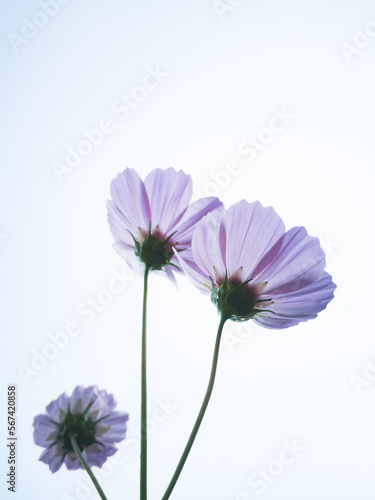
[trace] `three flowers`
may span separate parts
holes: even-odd
[[[142,328],[141,391],[141,438],[140,499],[147,500],[147,386],[146,353],[147,279],[150,272],[165,274],[174,283],[176,273],[184,273],[202,293],[209,294],[220,315],[220,319],[209,383],[200,411],[187,444],[162,500],[167,500],[172,492],[190,451],[205,413],[213,389],[223,328],[226,320],[243,321],[251,319],[263,327],[275,329],[287,328],[316,317],[332,299],[336,286],[325,269],[325,256],[318,239],[309,236],[304,227],[295,227],[287,231],[282,220],[272,207],[263,207],[258,201],[250,203],[243,200],[226,209],[218,198],[210,197],[201,199],[191,204],[192,184],[190,176],[170,168],[166,170],[154,169],[143,182],[135,170],[127,169],[118,175],[111,184],[111,200],[107,203],[109,225],[115,241],[114,248],[127,262],[132,269],[144,277]],[[128,414],[114,410],[116,405],[112,396],[94,386],[86,388],[78,386],[69,398],[65,393],[46,407],[46,414],[34,417],[34,439],[36,444],[45,448],[39,460],[48,464],[52,472],[56,472],[64,462],[68,469],[86,468],[102,500],[106,498],[91,469],[92,465],[99,467],[117,450],[115,444],[125,438]]]

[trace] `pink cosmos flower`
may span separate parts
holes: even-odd
[[[64,462],[68,470],[83,468],[73,448],[71,440],[73,435],[76,440],[77,444],[89,467],[95,466],[101,467],[107,459],[117,451],[115,444],[125,439],[127,421],[129,417],[128,413],[116,411],[116,403],[113,397],[104,390],[100,390],[95,386],[83,387],[77,386],[70,397],[63,393],[46,407],[46,413],[37,415],[34,419],[34,440],[37,445],[45,448],[41,455],[39,460],[47,464],[53,473],[59,470]]]
[[[131,268],[142,275],[147,265],[152,270],[165,273],[174,282],[173,270],[179,272],[178,261],[173,252],[172,247],[178,252],[183,252],[185,261],[193,268],[195,265],[191,250],[191,238],[196,225],[202,217],[212,211],[222,208],[222,204],[218,198],[213,197],[203,198],[189,205],[192,194],[192,182],[190,177],[183,172],[170,168],[166,170],[156,169],[150,172],[144,182],[134,170],[128,168],[121,173],[111,182],[111,199],[107,203],[110,228],[115,240],[114,248],[127,262]]]
[[[259,202],[249,203],[243,200],[226,210],[207,214],[197,226],[192,239],[192,254],[197,266],[191,266],[182,254],[175,253],[181,266],[194,285],[204,293],[211,293],[211,297],[221,314],[228,319],[239,321],[250,319],[265,327],[275,329],[286,328],[316,317],[332,299],[336,287],[330,275],[325,271],[325,255],[319,244],[319,240],[308,235],[304,227],[295,227],[286,232],[284,224],[272,207],[263,207]]]

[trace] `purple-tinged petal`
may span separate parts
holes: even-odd
[[[70,402],[70,406],[71,412],[76,415],[84,412],[89,405],[95,401],[99,396],[99,391],[97,386],[90,386],[86,388],[81,386],[77,386],[74,390],[71,396]]]
[[[192,239],[192,250],[194,259],[204,275],[212,277],[219,284],[224,281],[226,273],[225,258],[225,234],[223,233],[221,223],[224,213],[220,211],[214,211],[205,216],[197,226]]]
[[[149,229],[149,223],[151,219],[151,214],[149,202],[144,183],[134,169],[128,168],[121,173],[112,181],[110,190],[112,199],[114,204],[123,217],[124,223],[134,236],[138,233],[138,227],[147,230]],[[116,226],[113,231],[118,235]],[[113,215],[113,210],[109,215],[109,217]]]
[[[301,320],[296,320],[292,318],[284,318],[273,314],[269,316],[256,315],[253,319],[256,323],[263,327],[270,329],[281,329],[288,328],[292,326],[296,326]]]
[[[133,238],[131,234],[135,237],[138,232],[133,225],[129,226],[128,220],[123,215],[117,207],[112,200],[107,200],[107,210],[108,220],[112,234],[116,242],[129,245],[134,248],[134,242]],[[133,257],[134,255],[134,249],[133,251]]]
[[[105,443],[104,447],[100,445],[96,444],[91,445],[86,448],[82,453],[84,458],[90,467],[95,466],[100,468],[106,462],[107,458],[115,454],[117,450],[115,446]]]
[[[62,463],[62,458],[61,456],[57,456],[56,453],[55,446],[53,446],[53,447],[45,449],[41,455],[39,459],[39,460],[48,465],[52,473],[56,472],[60,469],[63,462]]]
[[[113,395],[108,393],[106,390],[100,390],[99,392],[99,396],[105,405],[112,410],[117,406],[117,402],[115,400]]]
[[[46,411],[49,416],[53,421],[60,422],[64,419],[67,411],[69,403],[69,399],[66,393],[62,393],[57,399],[53,401],[46,407]]]
[[[95,435],[99,438],[100,441],[113,442],[118,442],[122,441],[125,437],[127,428],[126,424],[129,419],[129,415],[125,413],[121,412],[115,412],[108,417],[103,419],[95,428]]]
[[[282,293],[278,294],[276,289],[273,291],[272,296],[273,303],[270,309],[277,314],[296,318],[313,317],[319,312],[326,308],[327,304],[332,300],[336,286],[333,282],[331,276],[325,271],[320,278],[314,282],[300,289],[287,293]]]
[[[134,248],[126,244],[120,243],[116,243],[112,246],[118,254],[123,258],[124,258],[126,262],[133,272],[134,272],[138,275],[143,277],[144,273],[145,267],[143,263],[139,261],[134,252]]]
[[[67,469],[70,470],[77,470],[83,468],[78,458],[74,452],[72,452],[65,456],[64,461],[65,464]]]
[[[271,250],[272,260],[267,254],[256,268],[252,276],[255,282],[268,282],[263,294],[271,296],[275,293],[279,294],[294,291],[304,287],[315,281],[322,275],[325,265],[325,255],[320,246],[318,238],[314,238],[308,235],[304,227],[294,227],[282,236]]]
[[[192,184],[191,177],[187,175],[182,171],[176,172],[172,167],[166,170],[156,169],[150,172],[145,180],[145,186],[150,204],[152,227],[153,231],[158,225],[162,233],[169,235],[180,220],[184,214],[189,204],[192,194]]]
[[[191,244],[191,240],[196,226],[204,216],[211,212],[218,210],[222,210],[224,207],[221,201],[215,197],[208,197],[206,198],[202,198],[196,201],[189,206],[179,223],[178,223],[174,229],[178,232],[177,233],[174,239],[178,241],[178,248],[180,249],[185,247],[190,248]]]
[[[173,271],[178,272],[180,272],[179,269],[173,268],[169,265],[165,267],[162,272],[164,272],[167,276],[171,283],[177,288],[177,282]],[[173,264],[172,260],[171,261]]]
[[[211,293],[212,286],[212,282],[211,282],[209,277],[205,274],[198,268],[194,268],[186,262],[178,252],[174,249],[173,249],[180,266],[183,271],[195,287],[199,289],[203,293],[207,293],[205,294]]]
[[[223,217],[222,224],[226,237],[226,266],[229,277],[241,267],[243,268],[244,279],[250,279],[256,265],[262,257],[266,254],[285,232],[285,227],[283,222],[272,207],[264,207],[257,201],[253,203],[249,203],[245,200],[241,200],[226,211]]]
[[[58,432],[56,425],[52,422],[49,416],[44,414],[40,414],[35,417],[33,423],[34,429],[33,436],[35,444],[39,446],[46,447],[50,446],[57,436]]]
[[[104,391],[100,391],[96,398],[90,407],[88,414],[88,418],[91,420],[96,420],[112,414],[116,404],[113,398],[113,396],[109,395]]]
[[[277,294],[274,292],[272,296],[273,303],[267,308],[273,312],[256,315],[254,319],[257,323],[268,328],[273,328],[278,329],[296,325],[300,322],[315,318],[319,312],[325,309],[328,303],[332,300],[336,286],[332,281],[332,277],[325,271],[319,279],[302,288],[286,293]]]

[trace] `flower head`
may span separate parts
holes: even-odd
[[[272,207],[263,207],[259,202],[249,203],[243,200],[224,211],[209,214],[198,224],[192,240],[192,251],[197,267],[193,268],[183,259],[183,255],[176,254],[182,267],[195,286],[205,293],[209,293],[220,314],[229,319],[240,321],[252,319],[264,327],[280,329],[289,327],[316,317],[318,312],[324,309],[333,297],[335,286],[330,275],[324,271],[325,265],[325,256],[318,239],[309,236],[304,227],[295,227],[286,232],[284,224]]]
[[[222,203],[215,197],[203,198],[189,205],[192,194],[192,182],[190,177],[183,172],[170,168],[166,170],[156,169],[150,172],[144,182],[133,169],[126,169],[113,180],[111,186],[111,200],[107,202],[109,223],[115,241],[114,248],[127,262],[132,269],[143,274],[146,265],[151,270],[165,273],[173,280],[172,269],[181,272],[178,267],[178,261],[173,252],[172,247],[178,252],[183,252],[186,260],[194,268],[194,262],[191,251],[191,238],[196,225],[206,214],[222,207]]]
[[[118,450],[113,444],[124,439],[126,432],[126,423],[129,417],[125,412],[115,411],[116,403],[113,397],[104,390],[99,390],[95,385],[85,388],[77,386],[70,397],[63,393],[46,407],[46,413],[38,415],[34,418],[34,442],[39,446],[46,448],[40,456],[40,460],[48,465],[52,472],[58,471],[64,462],[69,470],[83,468],[72,446],[71,437],[73,435],[84,458],[89,466],[101,467],[109,456],[113,455]]]

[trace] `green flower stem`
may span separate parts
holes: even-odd
[[[199,429],[207,408],[212,392],[214,384],[217,366],[220,344],[223,327],[227,319],[227,317],[222,316],[220,322],[218,329],[217,334],[213,358],[210,377],[206,393],[197,418],[183,453],[177,466],[173,476],[161,500],[168,500],[180,475],[193,444]]]
[[[94,474],[88,465],[83,456],[80,450],[74,435],[71,435],[71,442],[74,450],[81,464],[86,471],[90,477],[99,495],[102,500],[107,500],[107,497],[105,495]]]
[[[140,500],[147,500],[147,369],[146,364],[147,356],[146,341],[147,319],[147,296],[148,282],[149,266],[146,265],[144,275],[143,313],[142,318],[142,333],[141,376],[141,435],[140,458]]]

